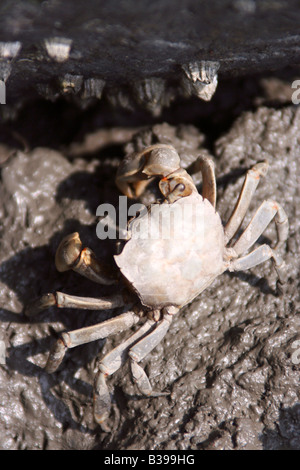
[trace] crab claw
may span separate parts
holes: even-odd
[[[56,267],[59,272],[63,272],[73,268],[77,261],[81,253],[82,247],[82,243],[79,236],[78,231],[67,236],[62,239],[56,252],[55,259],[55,263]]]
[[[86,248],[82,249],[82,243],[80,239],[79,234],[75,232],[63,238],[56,252],[55,260],[55,264],[58,271],[63,272],[71,269],[74,271],[95,282],[106,285],[111,285],[116,283],[116,275],[110,268],[97,260],[93,252],[90,248]]]
[[[127,196],[131,198],[138,198],[155,176],[166,176],[180,167],[180,158],[175,148],[170,145],[164,144],[155,144],[138,153],[134,153],[127,156],[120,165],[116,177],[116,184],[121,191]]]

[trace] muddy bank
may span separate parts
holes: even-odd
[[[85,245],[91,247],[100,258],[109,261],[115,248],[110,241],[100,242],[96,236],[96,208],[102,201],[117,204],[119,195],[114,183],[116,168],[124,154],[123,145],[131,141],[135,130],[117,130],[118,142],[108,139],[102,148],[97,150],[98,135],[92,151],[68,145],[62,150],[40,147],[16,150],[3,159],[0,186],[1,203],[0,338],[6,344],[6,364],[0,366],[0,449],[300,449],[299,366],[297,362],[295,342],[300,339],[299,254],[300,167],[299,162],[300,108],[284,102],[279,106],[257,102],[253,109],[240,113],[214,141],[206,126],[159,125],[143,132],[134,141],[136,146],[157,141],[172,142],[188,162],[195,158],[200,147],[215,157],[218,186],[217,208],[223,220],[227,220],[238,197],[246,170],[257,161],[268,159],[270,166],[269,173],[260,183],[250,207],[246,222],[264,199],[274,198],[284,206],[290,220],[290,238],[283,252],[288,268],[288,280],[280,297],[276,291],[276,276],[272,263],[267,262],[249,271],[223,275],[197,299],[176,316],[168,334],[162,342],[143,362],[155,390],[170,390],[170,396],[147,399],[140,397],[131,381],[128,368],[124,367],[108,381],[114,399],[113,412],[109,420],[112,433],[103,433],[92,421],[92,389],[97,355],[103,355],[124,339],[125,334],[69,350],[57,373],[49,375],[42,370],[51,343],[60,332],[94,324],[120,313],[121,309],[99,312],[51,309],[29,320],[22,315],[24,304],[43,293],[58,290],[77,295],[100,296],[112,292],[114,287],[96,286],[72,272],[58,273],[54,265],[54,256],[58,243],[65,234],[78,230]],[[270,224],[260,241],[271,243],[276,240],[275,225]]]

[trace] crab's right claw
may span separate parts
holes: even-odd
[[[146,148],[142,151],[138,153],[133,153],[125,157],[119,167],[116,178],[116,185],[125,195],[131,198],[138,198],[155,176],[165,176],[171,173],[180,167],[180,158],[175,148],[170,145],[164,144],[156,144]]]

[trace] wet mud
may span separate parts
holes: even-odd
[[[300,449],[299,351],[300,329],[299,264],[300,238],[300,171],[299,164],[300,108],[291,104],[284,93],[282,99],[278,98],[278,89],[270,80],[265,83],[264,99],[256,98],[248,108],[232,114],[222,132],[212,135],[201,119],[193,125],[171,125],[160,123],[142,129],[117,127],[90,133],[88,139],[56,149],[46,146],[2,146],[0,193],[1,248],[0,253],[0,340],[6,351],[1,350],[0,381],[0,449]],[[224,274],[176,316],[165,339],[142,363],[155,390],[171,392],[166,396],[149,399],[140,396],[131,379],[127,365],[108,380],[113,399],[113,410],[108,422],[112,432],[103,432],[92,420],[92,390],[97,359],[125,339],[126,333],[69,350],[57,372],[50,375],[43,370],[49,348],[60,332],[95,324],[120,313],[122,308],[102,312],[52,308],[30,319],[23,315],[24,305],[41,294],[58,290],[76,295],[101,296],[112,292],[117,288],[96,285],[72,272],[57,273],[54,263],[55,250],[64,235],[78,230],[84,245],[92,248],[100,259],[110,262],[115,249],[113,241],[100,241],[96,235],[96,207],[105,201],[117,205],[119,193],[113,181],[117,166],[127,150],[159,141],[176,145],[187,168],[201,150],[215,158],[218,188],[217,209],[223,221],[227,220],[237,200],[246,170],[256,162],[267,159],[270,165],[268,174],[260,183],[245,220],[246,224],[264,199],[273,199],[282,204],[289,217],[290,237],[282,252],[288,267],[288,280],[280,292],[276,287],[276,273],[270,260],[246,272]],[[275,244],[276,239],[275,224],[271,223],[258,242]],[[154,194],[147,192],[143,202],[150,202]]]

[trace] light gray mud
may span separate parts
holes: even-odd
[[[263,200],[271,198],[282,204],[288,215],[290,223],[290,237],[283,254],[288,266],[288,281],[280,297],[275,292],[276,277],[272,262],[267,262],[247,272],[221,275],[209,288],[176,316],[168,334],[162,342],[143,362],[155,390],[170,390],[170,395],[152,399],[140,398],[125,366],[108,381],[114,398],[113,412],[108,422],[113,432],[104,434],[92,421],[92,390],[96,357],[108,351],[127,335],[122,334],[110,339],[89,344],[69,350],[58,371],[50,376],[42,370],[51,342],[59,332],[94,324],[119,313],[122,309],[100,312],[50,309],[29,320],[22,315],[23,305],[43,293],[59,290],[76,295],[100,296],[114,289],[96,286],[72,272],[58,273],[53,265],[56,246],[64,235],[73,231],[79,231],[84,244],[91,247],[100,258],[110,261],[113,251],[112,243],[96,238],[96,207],[103,202],[117,204],[119,194],[114,184],[114,176],[121,153],[105,157],[84,159],[46,148],[36,148],[26,153],[18,151],[2,163],[1,194],[0,340],[6,345],[6,364],[0,366],[0,449],[300,449],[299,360],[296,341],[300,341],[299,252],[300,169],[299,161],[300,108],[289,105],[277,109],[260,105],[256,110],[243,113],[215,143],[213,148],[218,182],[218,210],[223,220],[227,220],[238,197],[246,170],[257,161],[268,159],[270,164],[269,173],[260,183],[250,207],[248,219]],[[193,160],[205,137],[192,127],[174,130],[168,126],[158,126],[150,132],[140,134],[137,144],[172,140],[186,156],[186,161]],[[271,242],[277,237],[272,223],[260,240]]]

